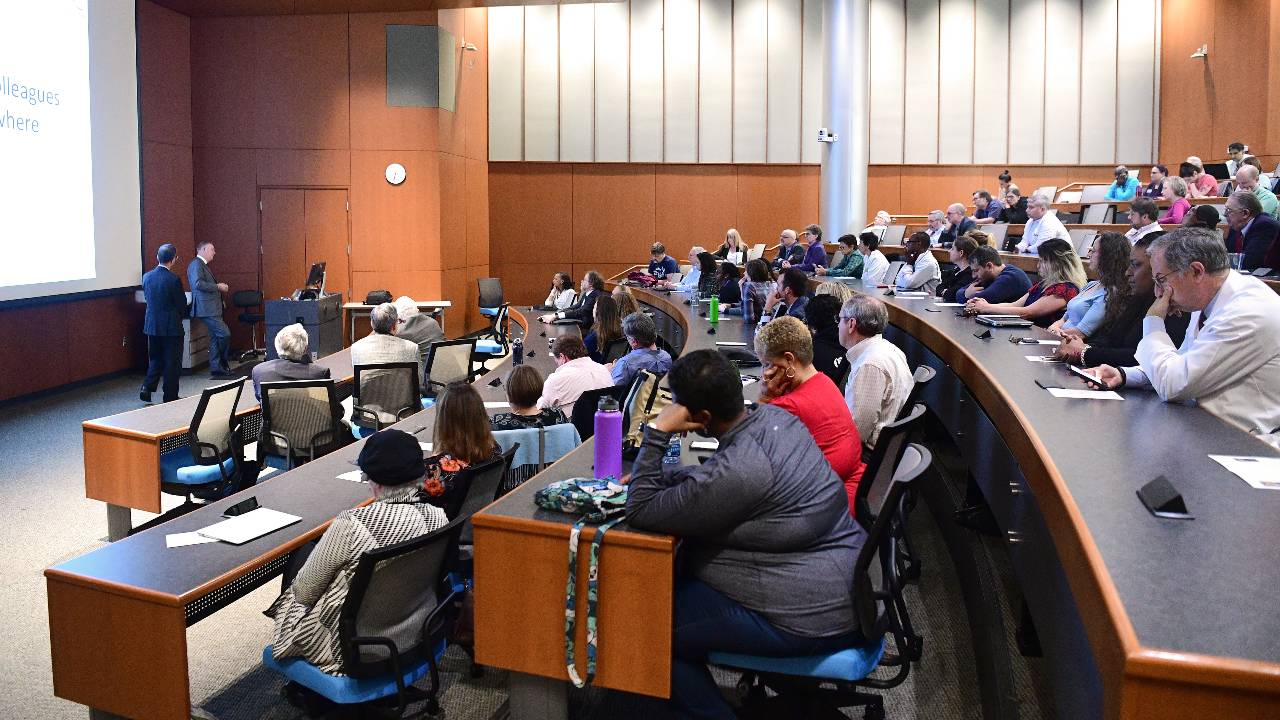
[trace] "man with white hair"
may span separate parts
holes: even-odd
[[[396,331],[397,336],[417,344],[420,355],[424,357],[433,343],[445,340],[445,335],[438,322],[428,314],[421,313],[415,301],[408,296],[401,296],[394,303],[397,313],[399,325]]]
[[[1259,171],[1252,165],[1244,164],[1236,171],[1235,180],[1237,190],[1251,192],[1257,197],[1261,204],[1264,213],[1280,220],[1280,202],[1272,191],[1259,183]]]
[[[251,377],[256,397],[261,400],[260,383],[265,382],[326,379],[331,378],[330,369],[312,363],[309,348],[309,338],[305,328],[300,324],[296,323],[280,328],[274,339],[274,345],[278,358],[260,363],[251,370]]]
[[[396,306],[391,303],[383,303],[374,308],[370,315],[372,333],[358,340],[351,345],[351,361],[353,365],[414,362],[420,364],[420,356],[417,344],[409,340],[395,336],[400,322]]]
[[[930,246],[940,246],[943,241],[945,230],[945,214],[940,210],[931,210],[928,215],[928,225],[925,231],[929,237]]]
[[[1052,238],[1057,238],[1070,242],[1071,238],[1066,228],[1050,209],[1050,200],[1042,194],[1035,194],[1028,200],[1027,207],[1028,221],[1024,227],[1022,239],[1016,246],[1017,252],[1038,255],[1038,248],[1041,243]]]
[[[690,271],[683,276],[678,283],[668,280],[664,280],[659,283],[660,286],[679,291],[692,292],[697,290],[700,284],[701,274],[701,266],[697,256],[706,251],[703,246],[694,245],[689,252],[688,257],[691,266]]]
[[[962,203],[952,203],[948,208],[946,214],[948,225],[942,236],[942,245],[950,247],[957,239],[976,227],[977,224],[974,219],[967,217],[966,208]]]
[[[892,222],[892,217],[886,210],[879,210],[874,217],[872,224],[863,229],[859,234],[859,236],[863,233],[870,232],[875,234],[878,240],[882,240],[889,224]]]

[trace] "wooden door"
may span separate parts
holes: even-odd
[[[342,293],[344,302],[350,301],[349,242],[348,227],[347,191],[343,189],[306,189],[304,200],[305,234],[305,263],[308,268],[315,262],[326,262],[326,293]]]
[[[305,282],[307,273],[305,232],[304,191],[299,189],[262,188],[260,192],[260,248],[259,285],[267,301],[289,296]]]

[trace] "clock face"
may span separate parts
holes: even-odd
[[[399,185],[404,182],[406,175],[406,171],[403,165],[396,163],[392,163],[387,166],[385,173],[386,181],[393,185]]]

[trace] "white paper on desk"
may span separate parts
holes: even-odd
[[[346,480],[354,482],[364,482],[361,470],[354,470],[338,475],[336,479]]]
[[[1101,391],[1082,389],[1054,388],[1047,389],[1054,397],[1074,399],[1113,400],[1123,400],[1122,396],[1114,391]]]
[[[926,298],[932,296],[928,293],[919,291],[896,291],[894,296],[901,298],[913,299]]]
[[[203,536],[196,532],[186,532],[184,533],[173,533],[165,535],[166,547],[169,548],[182,547],[190,545],[217,542],[217,540]]]
[[[249,512],[197,530],[199,534],[236,545],[243,544],[300,521],[301,517],[262,507]]]
[[[420,447],[423,451],[428,453],[432,452],[433,447],[432,443],[419,442]]]
[[[935,302],[934,305],[938,307],[963,307],[966,305],[963,303],[949,302]]]
[[[1049,355],[1025,355],[1026,360],[1033,362],[1048,363],[1061,363],[1065,361],[1057,359],[1053,356]]]
[[[747,377],[740,377],[741,382],[743,387],[745,387],[757,381],[755,378]]]
[[[509,406],[507,402],[501,401],[485,401],[484,404],[485,409],[507,409]]]
[[[731,341],[718,341],[715,343],[717,346],[734,347],[747,347],[747,342]]]
[[[1280,490],[1280,458],[1270,457],[1229,456],[1212,454],[1208,456],[1253,487],[1257,489]]]

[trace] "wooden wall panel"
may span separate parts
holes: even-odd
[[[191,21],[191,104],[193,145],[245,148],[254,146],[256,121],[256,104],[251,90],[254,86],[256,48],[253,18],[196,18]]]
[[[465,171],[466,193],[466,240],[467,254],[466,265],[471,266],[487,266],[490,261],[490,236],[488,162],[467,157]]]
[[[572,165],[491,163],[489,171],[490,263],[494,265],[515,264],[543,259],[563,260],[567,264],[572,257]]]
[[[198,147],[194,149],[195,225],[195,238],[197,243],[207,241],[214,242],[219,254],[217,261],[220,269],[257,273],[258,223],[256,169],[255,151],[243,149],[219,149]]]
[[[590,263],[622,263],[635,262],[634,258],[641,257],[647,262],[649,246],[656,240],[656,183],[654,165],[574,165],[572,189],[573,208],[572,223],[572,257],[575,262]]]
[[[753,243],[763,242],[773,245],[780,231],[788,226],[799,231],[805,224],[819,222],[818,191],[819,168],[811,166],[739,166],[737,174],[737,229]]]
[[[441,282],[441,271],[437,270],[396,270],[363,271],[352,270],[352,296],[362,300],[371,290],[387,289],[395,298],[405,294],[416,299],[439,299],[442,293]],[[446,325],[447,332],[451,335],[457,335],[456,326]],[[368,326],[361,330],[358,325],[359,335],[367,334]],[[446,315],[446,323],[455,316]]]
[[[457,96],[458,91],[463,79],[468,76],[467,69],[463,63],[465,53],[462,49],[464,38],[464,10],[456,8],[451,9],[442,9],[437,12],[437,26],[452,36],[452,53],[454,65],[453,81],[455,85],[455,97],[452,111],[445,109],[435,110],[437,129],[437,147],[441,152],[461,156],[465,153],[465,134],[464,117]],[[433,111],[429,108],[425,108],[428,113]]]
[[[143,140],[190,147],[192,141],[190,18],[146,1],[137,3],[137,50],[141,135]]]
[[[352,271],[432,270],[440,268],[440,154],[430,152],[352,151],[352,180],[351,185]],[[385,181],[384,169],[390,162],[399,162],[406,167],[406,179],[400,186],[392,186]]]
[[[145,355],[145,338],[142,334],[143,305],[137,304],[131,293],[81,301],[81,310],[64,316],[64,322],[67,326],[67,337],[75,341],[67,347],[66,382],[74,382],[96,377],[138,364]],[[40,346],[41,352],[49,352],[49,346]],[[27,332],[21,337],[30,337]]]
[[[1211,65],[1216,62],[1216,42],[1207,62],[1191,60],[1189,56],[1201,43],[1214,43],[1216,2],[1205,2],[1201,0],[1163,0],[1162,28],[1160,157],[1167,162],[1179,161],[1190,155],[1199,155],[1205,159],[1221,157],[1226,147],[1213,145],[1213,124],[1220,107],[1229,107],[1224,98],[1217,95]],[[1187,112],[1186,108],[1197,108],[1197,112]],[[1248,67],[1257,67],[1252,62]]]
[[[891,213],[904,211],[897,209],[902,207],[901,196],[901,181],[902,169],[897,166],[876,165],[868,168],[867,201],[867,215],[866,222],[870,222],[878,211],[885,210]]]
[[[351,178],[351,154],[345,150],[260,149],[255,151],[256,177],[258,186],[349,186]]]
[[[456,89],[456,106],[462,115],[465,137],[463,154],[470,159],[488,161],[488,87],[489,51],[487,25],[487,10],[483,8],[469,8],[464,11],[464,39],[478,49],[464,53],[460,65],[461,70]]]
[[[1276,92],[1276,78],[1268,79],[1266,58],[1280,49],[1268,47],[1270,6],[1266,1],[1236,2],[1220,0],[1214,4],[1213,40],[1208,39],[1211,81],[1209,103],[1216,103],[1210,151],[1214,157],[1223,157],[1230,142],[1242,141],[1249,145],[1252,152],[1277,152],[1280,148],[1262,148],[1261,143],[1266,134],[1268,119],[1263,106],[1256,105],[1265,97]],[[1242,112],[1242,102],[1254,104],[1258,112]],[[1197,63],[1189,58],[1182,61],[1191,64]]]
[[[448,271],[467,267],[467,211],[466,160],[460,157],[441,153],[439,160],[440,222],[439,228],[440,246],[440,268]]]
[[[146,270],[154,266],[156,250],[164,243],[173,243],[177,249],[180,257],[190,259],[194,253],[194,220],[192,151],[190,146],[144,141],[142,146],[143,242],[143,265]]]
[[[255,19],[255,72],[250,90],[255,108],[255,147],[318,148],[349,148],[350,100],[348,65],[347,18],[343,15],[267,17]]]
[[[297,279],[273,269],[305,267],[306,251],[305,199],[303,189],[263,189],[260,194],[261,211],[259,229],[261,246],[260,269],[256,267],[260,290],[267,299],[288,296],[297,285]]]
[[[572,271],[572,264],[566,258],[562,264],[534,259],[528,262],[493,264],[490,268],[492,276],[501,278],[505,297],[511,303],[518,305],[533,305],[540,304],[546,299],[555,273]],[[527,342],[528,350],[545,351],[547,347],[541,338]],[[580,279],[578,275],[574,280],[575,288]]]
[[[65,384],[70,381],[69,367],[74,363],[69,333],[70,325],[66,320],[67,308],[59,304],[49,304],[11,310],[0,310],[0,338],[23,338],[23,342],[0,342],[0,367],[7,371],[0,374],[0,399],[5,399]],[[73,348],[84,347],[77,342]],[[82,301],[80,308],[87,307]]]
[[[713,251],[722,242],[725,232],[736,223],[734,199],[736,191],[736,172],[733,166],[708,165],[704,166],[673,166],[658,172],[656,179],[656,238],[665,244],[669,253],[683,263],[691,246],[698,245]]]
[[[437,109],[387,106],[386,59],[386,24],[433,25],[439,20],[436,12],[387,14],[354,14],[349,16],[350,112],[350,147],[354,149],[377,150],[437,150],[438,123],[441,114]],[[336,96],[335,88],[330,88],[324,95]]]

